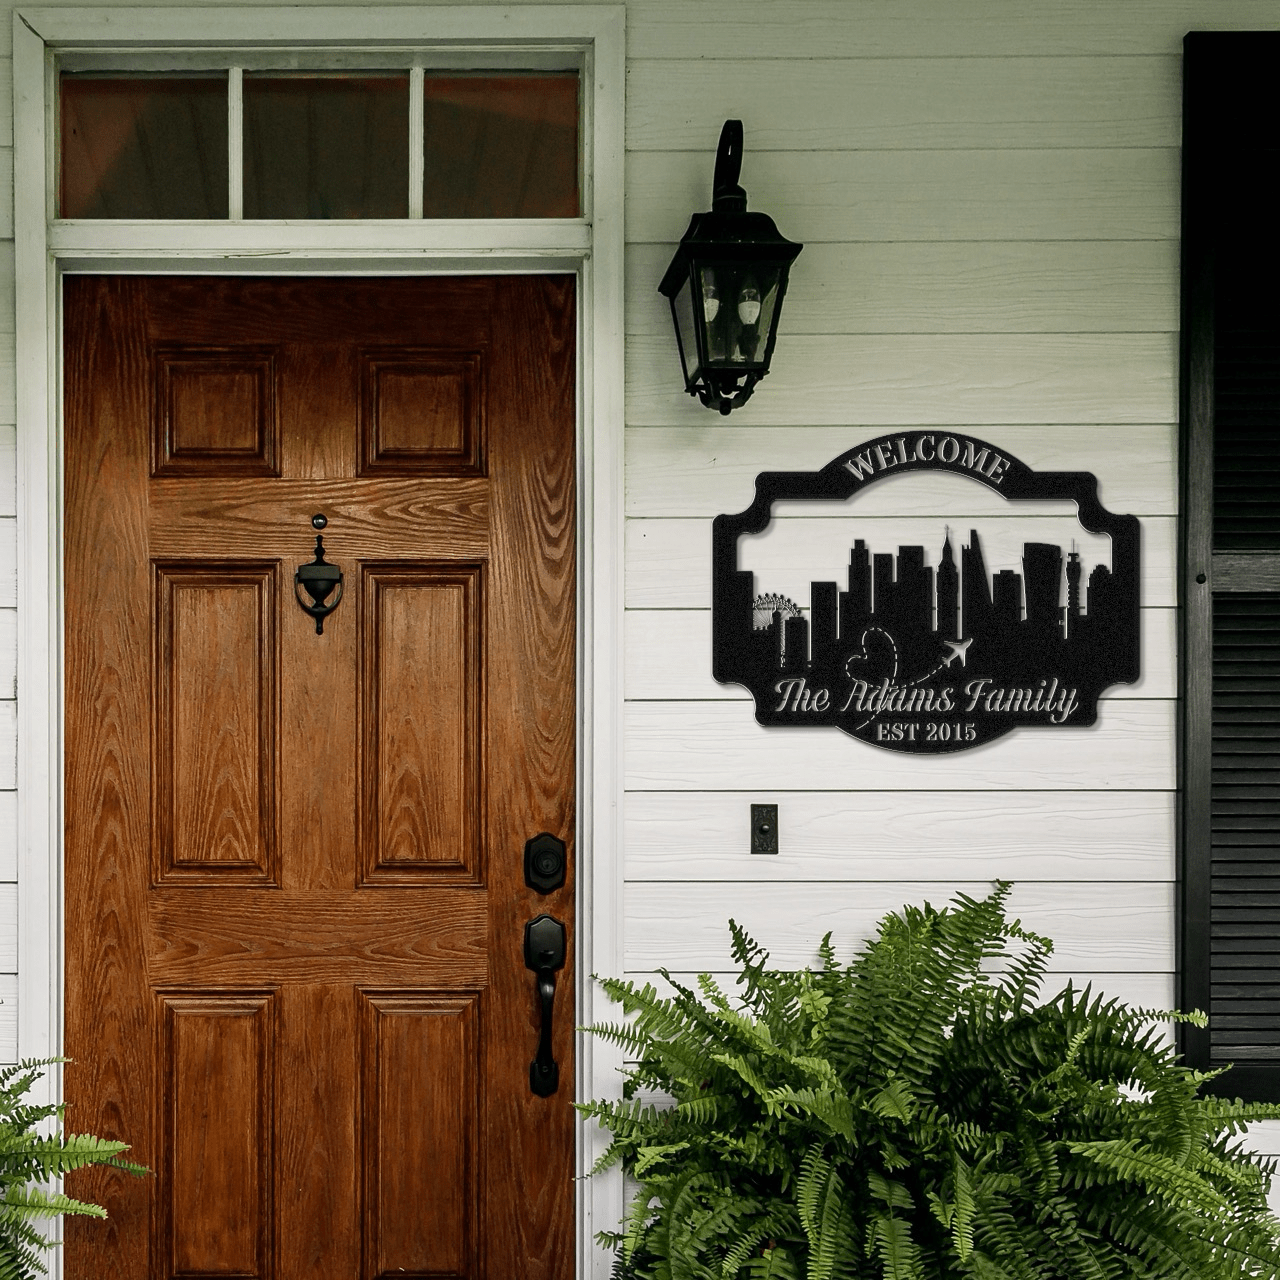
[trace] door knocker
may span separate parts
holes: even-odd
[[[325,561],[322,535],[317,532],[314,561],[298,566],[295,576],[295,594],[301,609],[316,621],[316,635],[323,635],[323,622],[338,606],[343,596],[343,577],[340,567]],[[327,518],[322,514],[316,514],[311,522],[314,529],[321,530],[327,526]],[[302,597],[302,587],[312,599],[310,604]],[[325,603],[336,586],[337,594],[330,603]]]

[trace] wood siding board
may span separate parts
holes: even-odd
[[[17,795],[15,791],[0,791],[0,882],[11,882],[17,880]],[[0,1062],[8,1060],[0,1058]]]
[[[711,675],[711,618],[709,610],[628,610],[625,616],[625,696],[630,700],[670,700],[751,701],[750,692],[742,685],[720,684]],[[1142,671],[1138,681],[1129,685],[1113,685],[1102,695],[1104,699],[1150,698],[1169,699],[1176,696],[1175,660],[1177,620],[1174,608],[1142,609],[1141,618]]]
[[[1178,150],[1171,148],[755,152],[748,137],[743,179],[752,207],[770,212],[784,235],[803,242],[904,241],[1175,240],[1178,233]],[[631,152],[627,169],[627,242],[675,243],[684,232],[689,212],[707,207],[713,151]]]
[[[1097,725],[1078,729],[1020,729],[992,743],[954,755],[904,756],[857,743],[837,729],[764,728],[756,722],[749,706],[741,703],[628,703],[625,714],[628,747],[626,779],[630,790],[683,791],[777,788],[782,770],[806,789],[847,790],[853,781],[869,789],[914,791],[923,790],[1166,790],[1174,786],[1174,702],[1157,700],[1113,700],[1100,705]]]
[[[16,515],[16,426],[10,423],[0,425],[0,517]]]
[[[17,701],[3,700],[0,704],[0,790],[13,790],[16,786],[17,726]]]
[[[1160,791],[1080,794],[1056,791],[1011,791],[1000,795],[916,791],[906,803],[899,793],[873,790],[820,792],[765,789],[758,792],[632,792],[625,798],[626,870],[629,883],[664,882],[670,886],[699,881],[787,882],[804,881],[946,880],[980,867],[983,874],[1018,881],[1173,882],[1174,796]],[[750,803],[778,803],[780,851],[775,857],[750,854]]]
[[[0,974],[0,1062],[9,1063],[16,1061],[18,1056],[17,1033],[17,974]]]
[[[0,974],[14,974],[17,970],[16,934],[17,930],[17,885],[13,883],[0,883]]]
[[[17,609],[0,609],[0,698],[16,698]]]
[[[771,884],[684,883],[677,897],[661,884],[636,884],[629,889],[626,962],[629,969],[731,970],[727,921],[732,917],[769,951],[775,963],[785,967],[812,963],[820,937],[831,929],[837,955],[845,960],[870,936],[880,916],[901,906],[904,898],[942,906],[959,891],[980,896],[990,891],[990,881],[952,881]],[[1173,948],[1168,922],[1173,909],[1173,885],[1166,883],[1130,882],[1122,893],[1115,883],[1036,883],[1015,885],[1008,910],[1030,929],[1055,939],[1054,964],[1061,970],[1172,972]]]
[[[785,304],[784,334],[894,333],[1173,332],[1178,328],[1177,243],[1165,240],[1081,240],[1045,242],[928,242],[810,243],[792,267]],[[670,309],[656,287],[675,249],[674,243],[628,245],[626,257],[628,335],[670,335]]]
[[[754,500],[756,476],[775,469],[817,470],[868,435],[865,430],[840,426],[779,428],[722,426],[712,433],[665,427],[627,429],[627,515],[638,518],[703,517],[745,509]],[[991,441],[1036,470],[1084,470],[1098,477],[1100,501],[1112,511],[1144,516],[1177,514],[1176,427],[1167,424],[1118,427],[1073,424],[1052,426],[1005,426],[990,430]],[[928,473],[917,473],[908,484],[870,485],[848,507],[859,514],[888,516],[960,514],[966,502],[973,513],[1009,511],[1007,502],[976,484]],[[945,435],[953,429],[946,426],[928,429]],[[797,503],[788,510],[803,511]]]
[[[710,600],[711,544],[710,522],[703,520],[629,520],[626,527],[627,609],[694,609],[707,607]],[[833,517],[775,521],[768,535],[752,545],[749,561],[740,551],[742,564],[756,572],[757,591],[779,590],[806,605],[810,581],[841,578],[850,540],[848,521]],[[1175,605],[1175,521],[1170,517],[1154,517],[1142,520],[1143,560],[1142,606],[1148,608],[1166,608]],[[1007,516],[1000,522],[984,518],[981,534],[984,550],[998,541],[1015,548],[1015,559],[1024,540],[1058,541],[1075,533],[1067,518]],[[876,518],[860,522],[859,532],[870,545],[883,549],[940,537],[948,517],[940,515],[931,520]],[[999,568],[994,556],[988,554],[988,568]],[[819,560],[814,547],[823,548]]]
[[[0,521],[0,608],[16,608],[17,602],[16,566],[17,546],[16,532],[17,528],[16,518],[2,517]]]
[[[1001,57],[857,59],[816,57],[806,63],[802,74],[787,60],[721,58],[701,63],[695,76],[684,59],[634,59],[628,72],[627,150],[714,152],[720,119],[733,115],[750,122],[745,138],[748,157],[764,151],[912,150],[937,148],[1170,147],[1179,145],[1180,59],[1170,54],[1148,57]],[[759,113],[761,100],[771,103],[769,112]]]
[[[784,320],[771,372],[757,396],[735,418],[734,426],[813,425],[914,426],[943,423],[981,427],[1009,424],[1062,423],[1129,425],[1177,422],[1176,337],[1170,334],[866,335],[788,335]],[[630,426],[679,426],[708,429],[707,411],[683,391],[672,334],[630,339],[627,372],[627,421]]]
[[[0,149],[0,240],[12,239],[14,234],[14,208],[13,199],[14,155],[12,145]],[[8,99],[12,102],[11,92]]]
[[[945,0],[929,0],[906,6],[849,5],[848,0],[778,0],[750,7],[721,0],[690,6],[679,0],[648,0],[628,6],[628,48],[631,58],[680,58],[685,59],[756,58],[808,60],[819,49],[825,57],[897,60],[907,53],[914,57],[1077,55],[1107,57],[1179,53],[1184,32],[1206,22],[1203,0],[1143,0],[1120,6],[1100,6],[1092,0],[1066,0],[1046,11],[1014,0],[983,0],[982,5],[948,5]],[[1226,31],[1274,28],[1276,16],[1272,0],[1228,0],[1212,9],[1213,27]]]

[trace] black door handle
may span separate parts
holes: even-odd
[[[526,924],[524,949],[526,966],[535,973],[541,1006],[541,1029],[537,1053],[529,1068],[531,1092],[540,1097],[549,1097],[557,1091],[559,1080],[558,1066],[552,1055],[553,1010],[556,987],[555,974],[565,963],[566,937],[564,924],[548,915],[542,914]]]

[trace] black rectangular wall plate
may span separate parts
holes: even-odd
[[[777,855],[779,851],[778,840],[778,804],[751,804],[751,854]]]

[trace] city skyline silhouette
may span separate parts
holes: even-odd
[[[1078,552],[1051,543],[1023,542],[1022,572],[1004,568],[989,574],[979,531],[972,528],[957,557],[948,527],[936,568],[926,563],[924,545],[900,545],[895,553],[878,552],[858,537],[850,549],[844,590],[834,581],[812,581],[809,614],[779,608],[760,626],[761,603],[774,597],[752,597],[743,618],[741,584],[736,591],[738,619],[750,626],[751,665],[761,678],[772,672],[832,677],[847,676],[850,659],[869,662],[889,643],[894,676],[921,678],[936,668],[948,642],[973,641],[974,658],[996,660],[1001,668],[1021,673],[1052,659],[1060,666],[1093,660],[1113,646],[1121,619],[1111,567],[1099,562],[1088,571]],[[738,571],[746,581],[754,581],[750,571]]]

